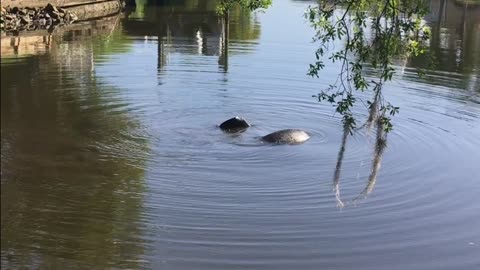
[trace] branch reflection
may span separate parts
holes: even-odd
[[[360,193],[359,195],[352,200],[348,202],[343,201],[340,194],[340,178],[342,165],[347,141],[349,136],[349,130],[345,126],[343,133],[342,140],[340,148],[337,159],[333,180],[333,189],[335,196],[336,202],[338,207],[342,208],[348,205],[357,203],[359,200],[364,199],[372,192],[375,186],[377,180],[377,176],[380,169],[383,155],[387,145],[387,134],[384,130],[384,125],[382,121],[381,122],[381,117],[376,117],[378,118],[374,121],[376,130],[375,146],[370,174],[368,178],[368,181],[365,187]]]

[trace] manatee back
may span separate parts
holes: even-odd
[[[286,130],[282,130],[271,133],[262,137],[261,139],[266,142],[280,144],[295,144],[302,143],[306,141],[310,138],[309,134],[302,130],[298,129],[284,129]]]

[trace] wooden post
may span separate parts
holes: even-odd
[[[228,71],[228,61],[229,41],[229,11],[226,11],[225,15],[222,18],[222,35],[222,49],[219,60],[219,65],[223,67],[225,73],[226,72]]]

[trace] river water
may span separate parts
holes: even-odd
[[[375,157],[375,132],[364,130],[347,139],[340,174],[334,191],[334,174],[343,135],[340,120],[330,105],[319,103],[312,97],[334,80],[339,68],[336,64],[328,65],[318,79],[305,76],[317,45],[310,42],[314,33],[302,16],[304,9],[314,2],[279,0],[264,13],[232,12],[227,42],[224,33],[225,26],[214,12],[215,3],[211,1],[183,1],[158,7],[144,7],[142,0],[134,11],[95,21],[83,22],[60,29],[54,35],[42,34],[19,38],[2,37],[1,82],[1,269],[124,269],[478,269],[480,262],[480,80],[480,6],[465,7],[452,1],[432,1],[432,12],[426,20],[432,28],[431,48],[440,63],[422,79],[416,77],[415,68],[424,65],[422,58],[398,62],[396,79],[385,87],[386,99],[400,107],[400,115],[393,117],[394,131],[388,135],[387,147],[381,157]],[[274,146],[260,143],[257,137],[284,128],[306,129],[313,137],[304,144],[292,146]],[[236,114],[244,117],[254,125],[243,134],[234,136],[223,133],[215,126]],[[370,178],[374,158],[382,162],[375,179]],[[370,192],[367,196],[359,196],[365,188]]]

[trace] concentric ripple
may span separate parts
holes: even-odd
[[[121,19],[115,31],[102,40],[68,40],[48,54],[24,60],[2,60],[2,268],[42,267],[47,268],[224,269],[476,269],[480,244],[480,189],[477,163],[480,158],[480,97],[478,92],[459,88],[466,76],[453,71],[438,71],[426,76],[432,81],[415,79],[414,68],[399,66],[397,80],[385,86],[385,97],[400,109],[400,115],[393,117],[394,130],[386,136],[386,148],[379,149],[375,128],[359,130],[344,140],[341,119],[329,104],[320,103],[313,97],[336,79],[338,64],[328,65],[318,79],[308,78],[306,73],[317,45],[308,43],[313,31],[300,19],[306,6],[305,1],[277,1],[265,14],[253,14],[245,22],[232,16],[229,55],[225,56],[217,36],[205,27],[206,22],[221,22],[214,12],[204,12],[201,0],[196,6],[201,12],[187,11],[187,16],[151,6],[146,14]],[[262,142],[259,137],[287,127],[308,131],[312,138],[300,145],[274,145]],[[236,115],[243,117],[253,125],[241,134],[226,134],[217,125]],[[13,74],[21,71],[30,74],[31,80],[13,80]],[[367,118],[367,111],[358,108],[359,123]],[[202,23],[198,27],[189,21],[199,18]]]

